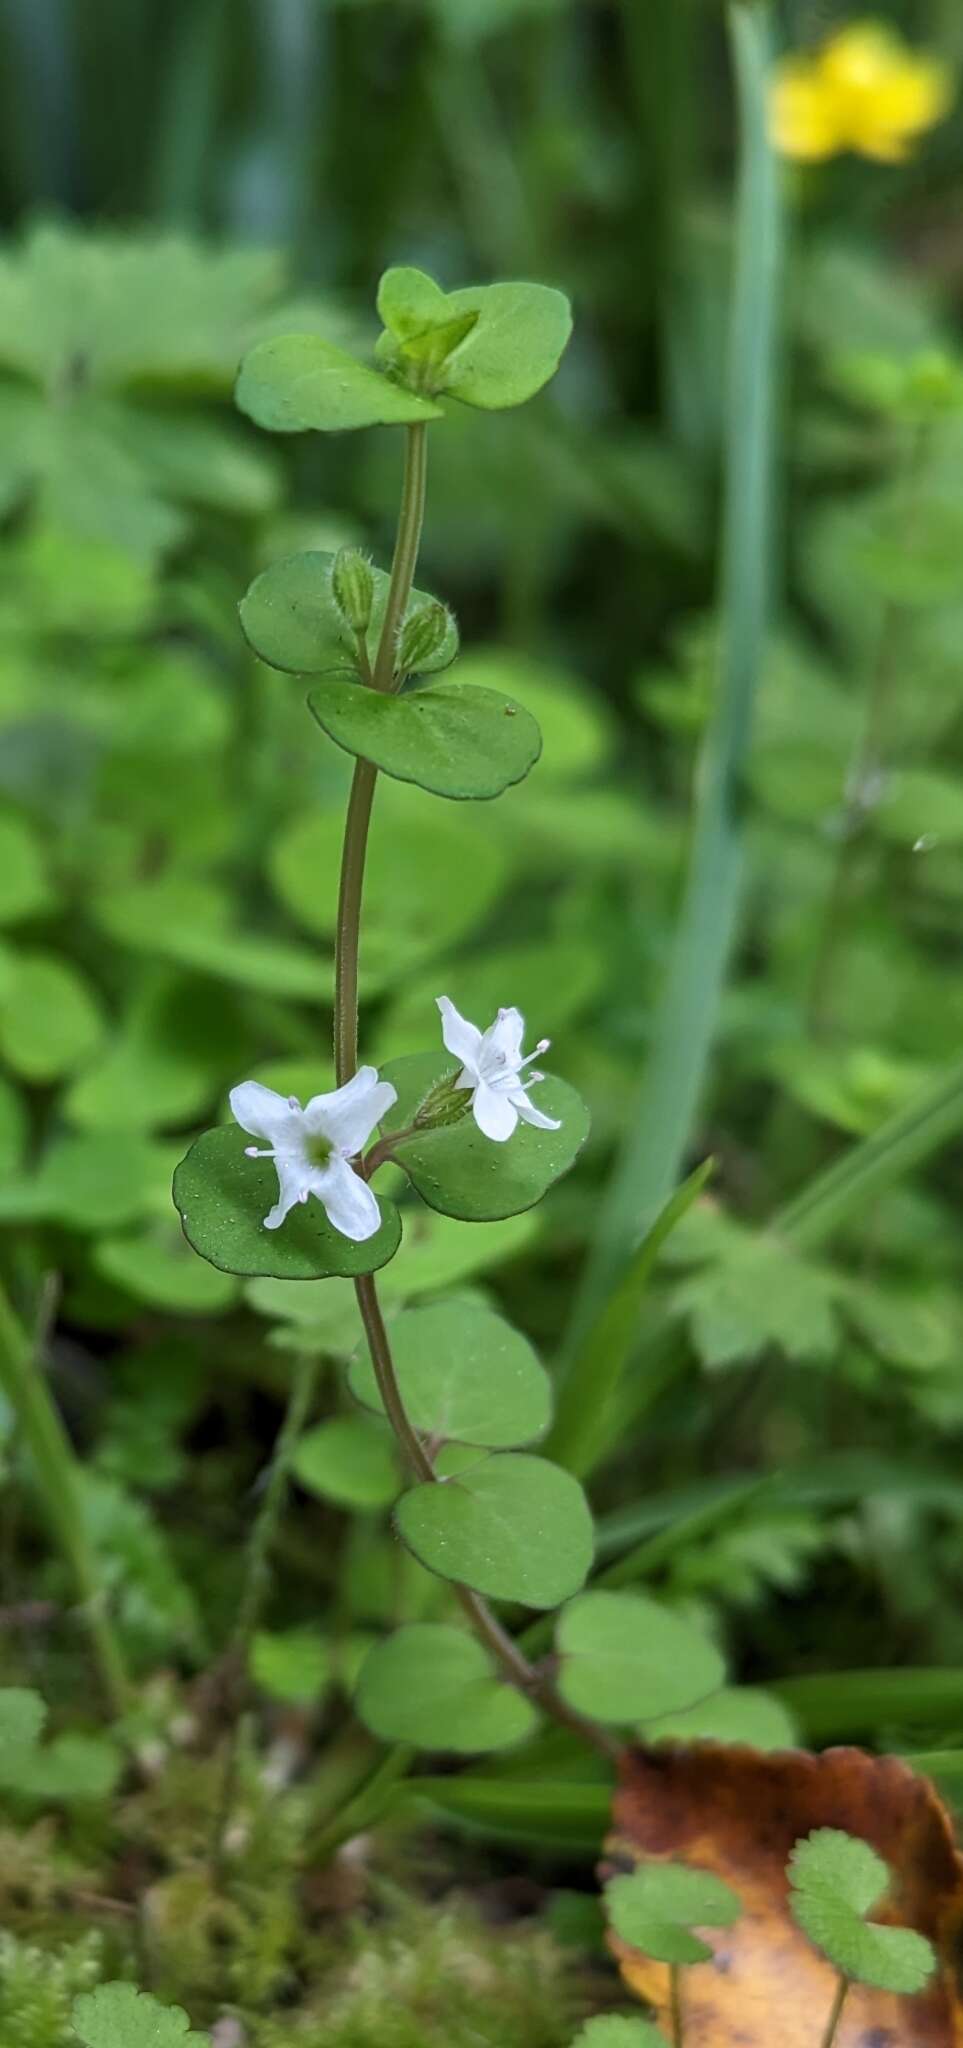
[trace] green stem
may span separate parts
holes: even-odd
[[[570,1331],[568,1355],[576,1350],[642,1234],[676,1184],[705,1081],[741,895],[743,863],[742,782],[768,621],[780,222],[778,174],[767,130],[771,45],[770,0],[731,0],[728,15],[740,113],[741,161],[736,229],[736,268],[731,337],[727,467],[721,583],[722,650],[715,706],[700,762],[688,879],[666,985],[659,1007],[644,1086],[598,1220]]]
[[[338,926],[335,1007],[335,1058],[337,1085],[343,1085],[356,1070],[358,1034],[358,956],[367,838],[376,770],[359,761],[349,804],[344,841]],[[426,431],[423,425],[407,429],[407,451],[398,534],[383,627],[373,671],[375,688],[389,689],[393,680],[396,642],[414,578],[424,514],[426,483]],[[570,1711],[554,1690],[547,1675],[530,1664],[480,1596],[466,1586],[454,1582],[453,1591],[477,1634],[511,1681],[610,1758],[619,1752],[605,1732]],[[383,1405],[396,1439],[415,1478],[422,1483],[437,1483],[432,1460],[407,1415],[398,1383],[374,1278],[369,1274],[355,1279],[356,1296]],[[371,786],[360,773],[367,768]]]
[[[826,2029],[821,2042],[821,2048],[832,2048],[835,2041],[841,2016],[850,1987],[849,1981],[842,1976],[839,1981]]]
[[[367,841],[378,769],[359,758],[354,771],[345,828],[336,933],[334,1070],[339,1087],[352,1078],[358,1066],[358,951]],[[392,687],[397,640],[412,588],[424,514],[427,473],[427,430],[423,423],[407,428],[406,456],[399,527],[381,636],[372,672],[372,686],[386,692]]]
[[[681,1994],[681,1972],[678,1964],[670,1964],[670,2005],[673,2048],[682,2048],[684,2039]]]
[[[225,1844],[236,1796],[239,1763],[240,1717],[246,1688],[251,1647],[262,1615],[270,1578],[270,1561],[284,1508],[292,1460],[308,1416],[316,1384],[319,1362],[314,1356],[296,1360],[287,1407],[275,1443],[260,1505],[248,1541],[244,1583],[230,1652],[236,1688],[214,1833],[213,1862],[216,1874],[223,1871]]]
[[[37,1348],[20,1323],[4,1290],[0,1287],[0,1387],[10,1403],[31,1458],[47,1519],[73,1576],[82,1615],[107,1699],[114,1714],[121,1716],[130,1704],[129,1684],[122,1655],[105,1607],[104,1597],[84,1521],[80,1471],[58,1411],[52,1399],[36,1355]]]

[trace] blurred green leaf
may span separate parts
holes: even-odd
[[[460,1629],[417,1623],[400,1630],[369,1652],[359,1675],[356,1704],[363,1721],[380,1739],[410,1743],[417,1747],[463,1753],[502,1749],[522,1741],[535,1727],[538,1715],[529,1701],[499,1678],[478,1641]]]

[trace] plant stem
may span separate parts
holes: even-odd
[[[71,1571],[79,1599],[81,1613],[111,1711],[120,1717],[130,1704],[130,1688],[123,1658],[105,1607],[104,1596],[85,1524],[79,1469],[67,1434],[38,1362],[37,1346],[20,1323],[4,1290],[0,1287],[0,1387],[10,1403],[31,1456],[47,1520]]]
[[[832,2048],[835,2041],[842,2012],[850,1987],[849,1980],[841,1976],[839,1982],[826,2029],[821,2042],[821,2048]]]
[[[670,1964],[669,1969],[670,2006],[673,2048],[683,2048],[683,2023],[681,1997],[681,1976],[679,1964]]]
[[[231,1648],[235,1685],[232,1717],[215,1824],[212,1861],[216,1876],[223,1871],[225,1843],[235,1801],[239,1762],[240,1716],[247,1684],[250,1649],[262,1615],[269,1581],[269,1564],[284,1507],[292,1458],[309,1413],[318,1371],[318,1358],[305,1356],[296,1361],[287,1405],[268,1469],[261,1502],[248,1541],[245,1576]]]
[[[599,1215],[567,1342],[567,1356],[574,1354],[633,1250],[678,1180],[707,1072],[741,896],[743,865],[742,782],[769,613],[780,225],[778,172],[767,133],[772,20],[769,0],[730,0],[728,16],[740,114],[741,158],[736,227],[736,268],[731,332],[726,485],[720,597],[722,641],[716,700],[696,779],[696,805],[688,875],[664,993],[659,1005],[643,1089]]]
[[[355,767],[346,819],[336,932],[334,1053],[337,1085],[342,1086],[356,1073],[358,1061],[358,948],[367,841],[378,769],[359,757]],[[408,427],[400,520],[382,632],[372,672],[372,686],[385,692],[392,688],[397,637],[410,596],[423,522],[427,474],[427,430],[423,423]]]
[[[376,771],[359,760],[346,819],[338,923],[335,1004],[335,1061],[337,1085],[342,1086],[356,1071],[358,1035],[358,954],[367,838]],[[375,688],[391,688],[397,636],[413,583],[424,513],[426,482],[426,428],[409,426],[399,526],[384,622],[373,671]],[[570,1710],[555,1692],[547,1674],[531,1665],[481,1597],[469,1587],[453,1582],[453,1590],[471,1624],[510,1681],[540,1703],[543,1708],[610,1758],[618,1755],[618,1747],[602,1729]],[[430,1454],[408,1419],[398,1383],[373,1275],[356,1278],[355,1292],[385,1413],[412,1473],[420,1483],[438,1484]]]

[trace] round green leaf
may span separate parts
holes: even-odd
[[[798,1742],[798,1731],[793,1718],[780,1700],[762,1690],[745,1687],[723,1687],[704,1702],[645,1721],[642,1733],[647,1744],[666,1741],[686,1744],[703,1741],[747,1745],[759,1751],[772,1751],[792,1747]]]
[[[574,1161],[589,1131],[589,1112],[573,1088],[559,1078],[549,1077],[535,1089],[537,1104],[547,1115],[560,1119],[561,1129],[547,1132],[521,1123],[506,1144],[496,1144],[484,1136],[468,1111],[456,1123],[411,1137],[400,1144],[394,1155],[425,1202],[442,1213],[468,1221],[490,1221],[514,1215],[534,1206]],[[382,1077],[395,1085],[399,1098],[380,1128],[387,1135],[408,1129],[433,1086],[458,1072],[458,1064],[443,1052],[416,1054],[386,1064]]]
[[[486,1458],[459,1475],[439,1482],[421,1484],[402,1496],[394,1512],[399,1533],[422,1563],[442,1577],[466,1584],[494,1598],[520,1602],[536,1608],[552,1608],[583,1585],[593,1557],[592,1521],[583,1491],[570,1474],[534,1455],[507,1453]]]
[[[560,1661],[558,1685],[564,1699],[578,1711],[605,1722],[626,1723],[649,1719],[689,1706],[718,1690],[724,1679],[724,1663],[715,1647],[688,1623],[643,1595],[601,1591],[587,1593],[570,1603],[560,1618],[556,1638]]]
[[[690,1930],[696,1926],[728,1927],[740,1917],[741,1904],[736,1894],[715,1874],[682,1864],[648,1863],[627,1875],[614,1878],[605,1888],[605,1908],[611,1925],[620,1938],[648,1957],[674,1965],[711,1960],[712,1949]]]
[[[338,431],[380,424],[401,424],[441,418],[441,407],[396,384],[381,373],[362,364],[317,334],[297,333],[269,339],[257,344],[244,358],[235,393],[237,405],[261,427],[278,433],[304,430]]]
[[[551,1385],[527,1340],[500,1317],[487,1310],[454,1302],[436,1304],[404,1313],[391,1324],[391,1342],[396,1374],[407,1413],[414,1427],[427,1436],[498,1449],[509,1448],[536,1440],[548,1426],[551,1410]],[[353,1395],[366,1406],[381,1413],[381,1397],[367,1351],[358,1351],[350,1368],[349,1381]]]
[[[293,1460],[293,1472],[307,1490],[338,1505],[365,1510],[381,1509],[395,1499],[401,1482],[393,1438],[385,1426],[359,1415],[332,1418],[309,1431],[299,1441]]]
[[[89,985],[76,969],[56,956],[37,951],[18,955],[13,965],[14,971],[0,1002],[0,1054],[24,1079],[37,1084],[47,1084],[77,1070],[93,1052],[101,1036],[102,1024],[99,1009]]]
[[[538,1717],[530,1702],[512,1687],[499,1680],[479,1642],[461,1630],[438,1625],[416,1624],[404,1628],[369,1652],[359,1674],[356,1703],[361,1718],[370,1731],[383,1740],[460,1753],[500,1750],[523,1740],[535,1727]]]
[[[307,700],[313,716],[330,737],[348,753],[367,759],[399,781],[415,783],[434,794],[453,799],[492,799],[525,777],[538,758],[542,741],[535,721],[523,707],[498,693],[455,681],[394,696],[364,687],[353,681],[333,675]]]
[[[0,813],[0,924],[6,925],[34,915],[49,907],[49,893],[46,882],[42,854],[34,835],[22,819],[12,813]]]
[[[523,403],[541,389],[555,372],[572,330],[571,308],[565,295],[541,284],[501,283],[444,293],[429,276],[407,267],[387,271],[379,287],[378,309],[393,339],[386,353],[401,365],[430,362],[439,388],[466,403],[486,409],[499,409]]]
[[[937,1964],[931,1942],[914,1930],[867,1923],[862,1916],[878,1902],[891,1880],[888,1866],[865,1841],[831,1828],[821,1828],[795,1844],[788,1868],[791,1914],[801,1929],[844,1977],[901,1995],[913,1995],[922,1989]]]
[[[333,1229],[316,1197],[290,1214],[279,1230],[266,1231],[263,1220],[277,1198],[277,1177],[271,1162],[245,1157],[246,1134],[236,1126],[225,1126],[204,1133],[175,1170],[173,1195],[188,1242],[208,1262],[223,1271],[244,1276],[307,1280],[339,1275],[349,1277],[372,1272],[392,1259],[400,1243],[401,1224],[395,1207],[381,1196],[382,1226],[373,1237],[358,1244]]]
[[[318,674],[331,669],[356,668],[357,644],[333,598],[331,576],[334,554],[312,549],[275,561],[254,580],[238,609],[244,634],[255,653],[272,667],[293,674]],[[379,642],[391,579],[381,568],[372,567],[373,601],[367,641],[372,657]],[[458,652],[458,629],[452,618],[441,646],[421,667],[421,673],[447,668]],[[433,601],[425,592],[413,590],[406,607],[405,620]]]

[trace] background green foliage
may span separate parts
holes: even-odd
[[[226,1643],[237,1599],[241,1535],[296,1352],[324,1359],[315,1435],[305,1442],[276,1597],[254,1662],[264,1716],[293,1697],[320,1733],[338,1724],[362,1656],[389,1626],[444,1624],[448,1596],[389,1536],[390,1464],[345,1384],[358,1333],[349,1281],[236,1280],[191,1253],[169,1201],[171,1167],[242,1076],[303,1095],[328,1086],[334,889],[349,764],[309,722],[301,683],[256,662],[235,611],[255,573],[303,549],[390,545],[401,435],[272,441],[231,410],[232,377],[247,346],[295,327],[364,353],[374,340],[373,285],[388,262],[423,264],[453,289],[474,277],[534,275],[573,296],[576,336],[551,391],[504,418],[456,406],[432,436],[423,580],[459,612],[464,679],[519,699],[543,729],[543,759],[493,810],[383,780],[376,799],[362,963],[364,1053],[379,1062],[437,1048],[437,993],[480,1021],[514,1001],[593,1110],[589,1147],[537,1212],[468,1226],[411,1205],[398,1173],[407,1251],[381,1284],[391,1316],[444,1294],[505,1311],[553,1364],[612,1155],[632,1114],[678,905],[697,754],[712,697],[733,120],[719,8],[703,1],[556,0],[182,0],[36,8],[10,0],[1,24],[6,238],[0,284],[0,1262],[25,1317],[50,1324],[49,1370],[85,1465],[85,1514],[134,1672],[191,1681]],[[780,1690],[805,1734],[922,1749],[952,1787],[960,1768],[961,1295],[958,1245],[963,834],[963,418],[957,230],[963,173],[960,109],[902,171],[849,163],[786,175],[791,222],[777,623],[768,655],[745,794],[750,853],[743,926],[690,1167],[712,1152],[716,1170],[611,1328],[626,1365],[586,1469],[609,1584],[641,1587],[716,1639],[737,1682]],[[3,1409],[0,1589],[9,1677],[39,1684],[55,1708],[46,1787],[0,1792],[18,1825],[77,1789],[49,1791],[57,1738],[83,1735],[86,1668],[62,1564],[42,1548],[30,1467]],[[481,1819],[493,1835],[590,1854],[605,1812],[602,1787],[543,1735],[504,1778],[430,1779],[431,1812]],[[963,60],[957,7],[921,3],[878,9]],[[781,24],[795,42],[824,32],[844,10],[795,0]],[[171,1696],[138,1738],[169,1735]],[[863,1145],[842,1183],[819,1177]]]

